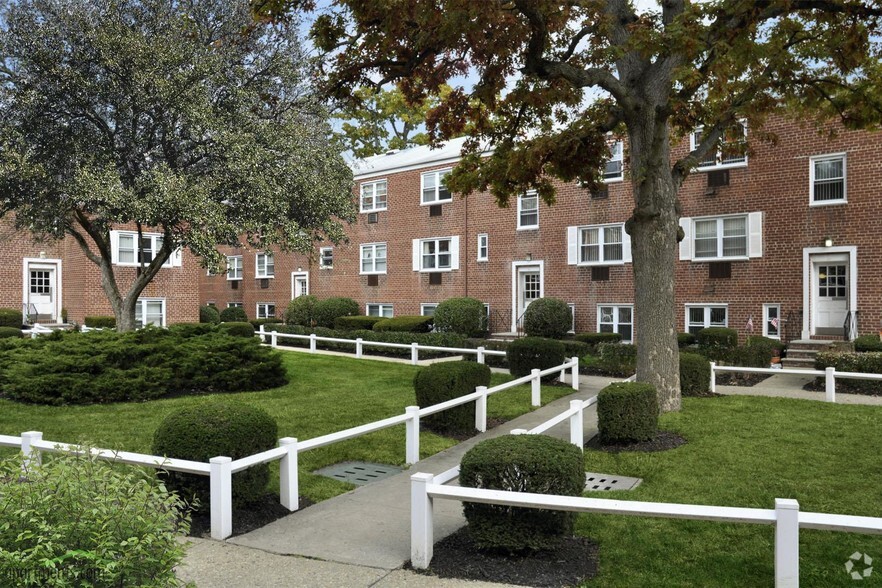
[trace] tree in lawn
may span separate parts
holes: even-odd
[[[665,0],[654,10],[638,14],[629,1],[475,0],[403,0],[395,3],[337,0],[316,19],[311,34],[327,55],[327,90],[344,101],[358,85],[396,83],[412,102],[434,94],[453,77],[472,72],[478,79],[469,92],[457,87],[430,112],[426,126],[434,142],[468,131],[463,157],[447,184],[462,194],[488,189],[501,204],[532,188],[549,204],[555,199],[552,177],[596,187],[604,160],[609,157],[608,132],[626,135],[635,208],[625,226],[632,240],[638,351],[637,379],[657,386],[662,411],[678,410],[680,398],[674,298],[674,272],[679,231],[678,189],[696,165],[722,148],[747,150],[739,124],[759,131],[768,115],[785,111],[807,119],[838,117],[850,128],[871,125],[880,121],[880,2],[845,0],[725,0],[702,2]],[[671,146],[697,128],[703,128],[695,151],[671,163]],[[258,7],[267,14],[315,8],[311,0],[277,0]],[[488,143],[494,150],[487,158],[479,153]]]
[[[40,237],[74,238],[86,256],[100,268],[101,281],[122,332],[135,327],[135,305],[141,292],[178,248],[186,247],[216,269],[222,264],[218,244],[239,244],[241,235],[247,244],[257,249],[311,250],[317,237],[339,240],[344,235],[340,221],[352,217],[351,174],[334,141],[321,102],[315,97],[294,21],[268,28],[256,26],[247,5],[233,0],[203,0],[193,3],[170,0],[121,0],[117,2],[59,2],[52,0],[26,0],[4,4],[0,37],[0,213],[12,213],[16,224]],[[162,235],[150,249],[136,238],[138,272],[122,272],[112,264],[111,228],[126,224]]]

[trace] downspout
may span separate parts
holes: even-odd
[[[465,255],[464,266],[464,283],[465,291],[464,296],[469,297],[469,270],[468,272],[469,264],[469,250],[468,245],[469,241],[468,226],[468,197],[464,197],[465,228],[464,233],[465,242],[464,251]]]

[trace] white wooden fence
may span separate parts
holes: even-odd
[[[777,375],[784,374],[825,377],[825,400],[832,403],[836,402],[836,378],[873,380],[882,382],[882,374],[837,371],[834,367],[828,367],[824,370],[812,370],[778,369],[732,366],[718,366],[715,362],[711,362],[710,383],[710,392],[716,392],[716,385],[715,378],[718,372],[764,373]]]

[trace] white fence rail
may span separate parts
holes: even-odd
[[[812,370],[778,369],[732,366],[718,366],[715,362],[711,362],[710,383],[710,392],[716,392],[716,374],[720,372],[765,373],[777,375],[786,374],[821,377],[825,377],[825,400],[832,403],[836,403],[836,379],[861,379],[882,382],[882,374],[837,371],[834,367],[828,367],[824,370]]]

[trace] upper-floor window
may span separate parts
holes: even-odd
[[[631,262],[631,243],[622,223],[577,227],[568,227],[568,264],[573,265],[613,265]]]
[[[387,270],[387,248],[386,243],[372,243],[361,245],[360,250],[360,274],[385,274]]]
[[[320,248],[319,263],[319,267],[325,269],[329,269],[333,267],[333,247],[324,247]]]
[[[413,240],[413,271],[435,272],[459,269],[459,236]]]
[[[841,203],[847,202],[846,185],[846,153],[836,154],[812,157],[810,167],[811,205],[819,205]]]
[[[270,319],[276,317],[276,305],[273,303],[257,303],[256,308],[256,319]]]
[[[150,233],[142,233],[139,241],[138,232],[126,231],[110,231],[112,263],[121,266],[132,266],[149,265],[160,252],[164,241],[162,235]],[[162,267],[181,267],[181,249],[172,252]]]
[[[227,280],[241,280],[243,277],[243,260],[242,256],[227,256],[226,260],[227,266]]]
[[[534,192],[531,192],[518,197],[517,206],[518,222],[517,229],[536,229],[539,225],[538,195]]]
[[[684,237],[680,244],[680,259],[689,260],[706,261],[763,257],[763,212],[753,212],[747,214],[721,216],[721,217],[690,218],[686,217],[680,219],[680,225],[684,232]]]
[[[445,179],[451,170],[441,170],[426,172],[421,175],[421,204],[432,204],[451,201],[453,197],[445,184]]]
[[[623,179],[623,141],[617,141],[610,145],[610,157],[606,163],[603,176],[605,182],[617,181]]]
[[[747,164],[747,156],[744,152],[744,143],[746,139],[746,127],[743,122],[739,122],[728,131],[724,135],[716,149],[712,149],[697,166],[698,169],[704,169],[728,167],[739,167]],[[694,151],[701,143],[704,129],[699,128],[690,135],[690,150]]]
[[[477,261],[487,261],[489,258],[489,237],[486,233],[484,234],[479,234],[477,237],[478,241],[477,246]]]
[[[260,253],[256,255],[256,278],[270,278],[274,277],[274,256],[270,253]]]
[[[368,212],[387,210],[387,180],[377,180],[379,181],[365,182],[361,184],[360,212]]]

